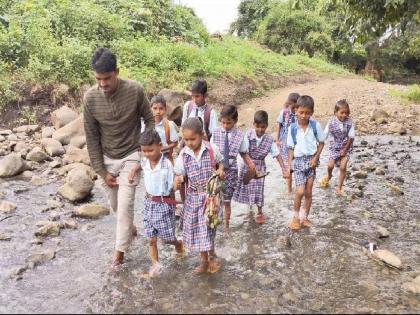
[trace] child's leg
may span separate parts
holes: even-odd
[[[290,177],[286,179],[288,191],[289,194],[293,193],[292,192],[292,176],[288,176]]]
[[[231,214],[231,201],[229,201],[224,203],[224,223],[225,231],[227,231],[229,230],[229,226]]]
[[[335,165],[335,161],[330,159],[328,162],[327,168],[328,174],[328,179],[329,181],[332,177],[332,175]]]
[[[343,157],[340,161],[340,170],[338,183],[337,187],[337,191],[341,193],[343,184],[346,177],[346,172],[347,168],[348,158],[347,157]]]
[[[312,202],[312,192],[314,180],[314,178],[312,175],[310,178],[309,176],[305,187],[305,193],[304,212],[304,216],[303,225],[306,227],[310,227],[310,223],[308,219],[309,214]]]
[[[258,211],[257,215],[255,219],[255,222],[259,224],[264,224],[266,221],[264,216],[263,215],[262,210],[262,206],[257,206]]]
[[[209,256],[207,251],[205,252],[200,252],[200,264],[195,270],[196,273],[203,273],[207,272],[207,271],[209,264]]]
[[[151,260],[152,264],[152,266],[158,263],[158,254],[157,241],[157,237],[154,237],[149,239],[149,256]]]
[[[169,244],[174,246],[177,254],[184,254],[184,249],[183,242],[179,240],[176,240],[172,241],[165,241],[165,244]]]
[[[300,185],[296,187],[294,203],[293,216],[292,220],[291,221],[288,226],[293,230],[299,230],[300,228],[300,223],[299,214],[301,206],[301,202],[304,195],[305,190],[305,186],[301,185]]]

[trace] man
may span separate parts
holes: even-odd
[[[143,118],[147,129],[154,129],[154,118],[143,87],[133,81],[118,78],[119,71],[117,64],[116,56],[109,50],[105,48],[98,48],[95,52],[92,59],[92,67],[95,72],[97,84],[89,89],[84,96],[84,125],[88,150],[92,166],[101,178],[103,186],[106,192],[110,206],[117,218],[116,235],[116,243],[112,266],[115,267],[122,264],[124,260],[124,255],[136,233],[136,229],[133,224],[135,191],[138,183],[138,178],[132,183],[128,183],[128,174],[134,164],[138,163],[139,157],[138,149],[141,126],[141,118]]]

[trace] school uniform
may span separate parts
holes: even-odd
[[[177,241],[175,233],[175,206],[167,203],[162,200],[160,201],[154,201],[151,199],[158,199],[155,197],[169,197],[172,190],[174,178],[174,173],[172,164],[163,154],[160,160],[153,170],[148,159],[142,160],[141,165],[144,176],[144,180],[146,193],[146,197],[144,203],[144,221],[145,235],[149,238],[158,237],[166,241]]]
[[[222,154],[225,174],[225,189],[223,195],[224,201],[231,201],[233,194],[237,187],[238,181],[238,172],[237,157],[239,153],[246,153],[248,150],[248,141],[245,139],[244,134],[241,130],[235,127],[228,131],[223,128],[218,128],[215,130],[211,139],[211,143],[215,144]]]
[[[200,107],[193,103],[191,112],[189,113],[188,114],[190,102],[192,102],[193,101],[189,101],[184,104],[183,108],[182,123],[184,123],[187,118],[194,117],[198,117],[202,120],[203,124],[203,130],[207,135],[207,132],[209,132],[211,136],[216,129],[217,129],[218,125],[218,116],[215,110],[211,108],[209,123],[208,127],[208,131],[206,130],[205,125],[205,114],[206,108],[211,105],[207,104],[207,103]]]
[[[155,124],[155,129],[157,133],[158,133],[160,137],[162,142],[162,146],[168,146],[168,139],[166,139],[166,135],[164,125],[164,120],[162,119],[159,123]],[[179,138],[177,130],[173,121],[168,121],[169,125],[169,133],[170,139],[169,139],[171,143],[178,142]]]
[[[288,108],[286,108],[281,111],[279,116],[278,117],[277,121],[281,126],[280,134],[278,135],[280,142],[281,140],[280,153],[283,162],[284,168],[282,169],[283,173],[287,171],[289,166],[288,161],[288,156],[287,135],[288,129],[291,124],[296,122],[296,115]]]
[[[309,177],[316,178],[316,172],[314,168],[309,167],[309,163],[316,153],[318,147],[318,143],[323,143],[326,137],[323,130],[318,122],[313,120],[316,130],[316,135],[313,127],[312,127],[310,122],[305,131],[297,122],[289,127],[288,131],[287,144],[288,148],[293,149],[293,160],[291,164],[291,169],[293,172],[293,176],[296,186],[305,186]],[[295,124],[296,128],[296,144],[293,139],[292,135],[292,129]]]
[[[216,146],[203,141],[197,157],[190,148],[186,147],[181,151],[175,163],[175,174],[180,175],[187,176],[188,180],[186,190],[186,197],[182,213],[182,228],[184,245],[190,250],[201,252],[210,251],[214,249],[214,242],[216,230],[207,227],[205,216],[206,186],[208,181],[215,171],[208,146],[211,146],[214,153],[214,159],[217,164],[223,161],[223,157]]]
[[[330,134],[333,136],[333,141],[330,142],[329,149],[329,160],[333,160],[338,167],[341,159],[340,152],[351,138],[354,139],[355,135],[355,130],[354,125],[351,119],[349,118],[342,122],[336,117],[333,117],[328,123],[324,131],[327,139]],[[353,143],[349,148],[346,155],[348,161],[353,151]]]
[[[256,170],[261,173],[266,173],[266,168],[265,159],[268,154],[271,154],[273,158],[277,158],[280,153],[277,146],[274,141],[273,137],[269,134],[265,134],[261,137],[257,137],[255,130],[253,128],[247,132],[245,137],[249,145],[248,154],[253,161],[256,167]],[[264,204],[264,187],[265,177],[257,179],[253,179],[247,184],[243,184],[243,178],[245,174],[249,169],[247,165],[243,164],[240,170],[237,190],[235,192],[232,199],[242,204],[255,205],[262,207]]]

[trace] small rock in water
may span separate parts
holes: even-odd
[[[55,254],[56,254],[55,250],[49,249],[50,250],[46,250],[39,252],[35,253],[29,256],[26,261],[29,263],[30,267],[34,267],[44,263],[55,258]]]
[[[31,179],[31,183],[35,185],[36,186],[41,186],[47,184],[47,180],[39,176],[33,176]]]
[[[52,168],[58,168],[62,166],[62,165],[61,161],[54,160],[54,162],[53,160],[50,164],[49,162],[49,167]]]
[[[361,143],[362,146],[367,146],[368,144],[369,143],[365,140],[362,140]]]
[[[12,134],[12,130],[0,130],[0,135],[5,136]]]
[[[420,294],[420,275],[418,276],[410,282],[404,283],[402,286],[402,288],[403,290],[411,292],[415,294]]]
[[[51,211],[48,218],[49,218],[50,221],[58,221],[60,219],[60,215],[59,213],[55,211]]]
[[[385,171],[381,168],[377,168],[375,171],[375,175],[380,175],[378,176],[385,175]]]
[[[367,172],[363,171],[358,171],[359,172],[355,172],[353,175],[353,177],[354,177],[358,179],[366,179],[368,175],[367,176]]]
[[[246,300],[250,298],[250,295],[246,293],[242,293],[240,294],[242,299]]]
[[[1,233],[0,234],[0,241],[10,241],[11,239],[12,238],[8,235]]]
[[[0,204],[0,212],[9,213],[10,213],[16,209],[17,208],[16,204],[15,204],[11,202],[5,201],[1,201]]]
[[[369,162],[367,162],[362,165],[362,170],[369,171],[367,172],[371,172],[375,171],[376,167],[373,163]]]
[[[387,182],[387,187],[390,189],[393,194],[398,195],[403,195],[404,193],[399,186],[394,184],[388,183]]]
[[[39,147],[35,147],[29,152],[26,158],[31,161],[38,162],[42,162],[51,158]]]
[[[72,219],[67,219],[63,221],[63,227],[66,229],[76,229],[78,228],[78,224],[76,220]]]
[[[36,245],[42,245],[43,243],[43,239],[38,237],[36,237],[31,240],[31,244]]]
[[[378,250],[373,251],[372,256],[374,258],[380,260],[384,262],[388,265],[399,269],[401,268],[402,264],[401,260],[393,253],[387,250],[382,249],[378,249]]]
[[[55,222],[51,222],[49,221],[48,223],[41,227],[35,232],[35,236],[58,236],[60,233],[60,227],[59,223]]]
[[[379,233],[379,237],[381,238],[385,238],[389,237],[390,233],[389,232],[386,228],[379,226],[378,225],[377,232]]]
[[[86,204],[74,210],[74,215],[79,217],[88,218],[98,218],[105,215],[109,215],[109,211],[110,210],[105,207],[95,204]]]
[[[24,171],[22,174],[23,177],[27,178],[31,178],[35,175],[34,174],[32,171],[27,170],[28,171]]]

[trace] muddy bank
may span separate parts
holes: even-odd
[[[265,210],[269,218],[267,225],[259,226],[247,219],[249,208],[237,204],[233,205],[232,236],[226,240],[219,234],[217,240],[217,252],[226,261],[220,272],[212,276],[194,276],[191,271],[197,262],[197,255],[190,254],[182,263],[174,262],[169,248],[162,246],[161,260],[166,270],[161,277],[152,281],[140,280],[139,275],[148,268],[146,240],[141,236],[133,243],[124,271],[111,275],[107,271],[113,249],[115,219],[111,215],[95,220],[76,218],[77,229],[62,229],[58,237],[42,237],[42,244],[32,244],[37,221],[51,218],[53,210],[57,223],[70,218],[75,205],[56,197],[56,191],[61,182],[59,177],[47,184],[34,187],[27,179],[17,178],[0,181],[0,190],[5,200],[15,203],[17,207],[11,214],[0,213],[0,234],[8,236],[10,240],[0,241],[0,283],[0,312],[152,312],[190,313],[253,312],[323,312],[348,313],[377,312],[420,313],[420,299],[404,286],[420,274],[419,213],[418,183],[420,166],[420,138],[380,136],[359,138],[349,170],[351,175],[346,184],[347,198],[336,198],[333,187],[326,190],[314,189],[313,219],[314,228],[290,234],[286,226],[291,214],[292,201],[286,194],[280,171],[272,160],[267,160],[271,174],[267,177]],[[371,259],[364,248],[366,241],[375,241],[380,248],[392,251],[402,260],[402,270],[392,269]],[[42,260],[35,268],[28,267],[28,258],[41,251],[54,251],[54,258]],[[96,182],[91,201],[105,204],[105,199]],[[57,199],[63,206],[45,212],[48,199]],[[141,208],[143,189],[142,183],[137,191],[136,202],[137,208]],[[324,151],[318,177],[325,172],[327,152]],[[379,238],[378,226],[388,229],[389,237]],[[142,232],[142,214],[137,210],[135,220]],[[366,178],[354,178],[356,172],[364,172]]]

